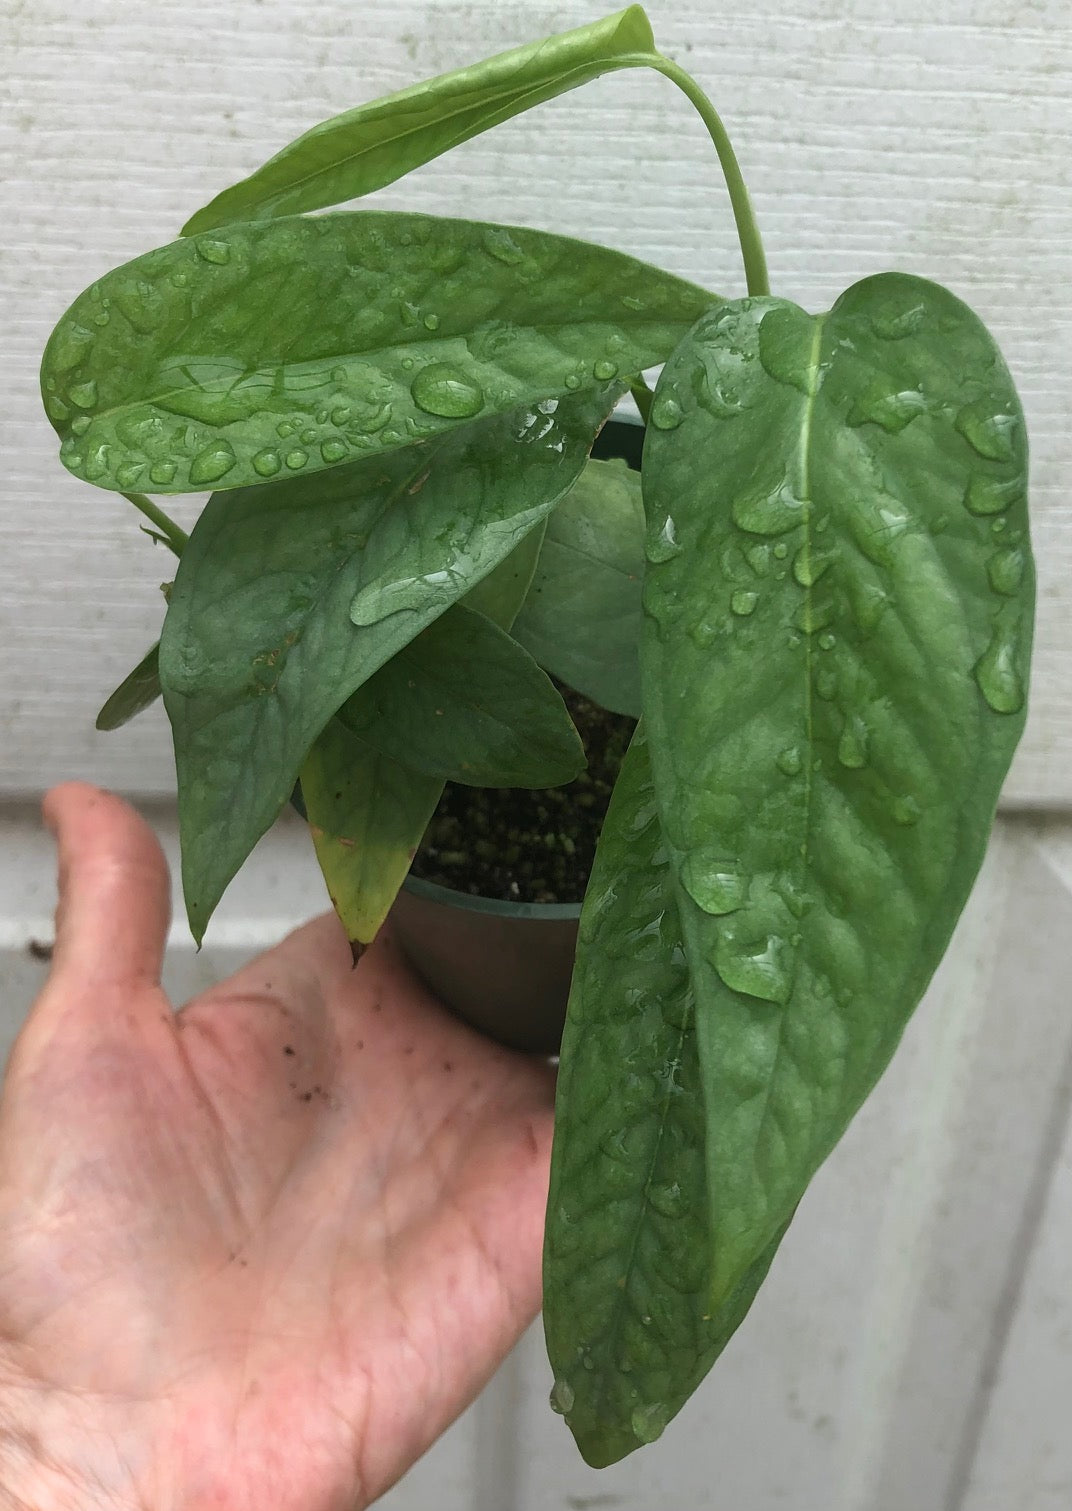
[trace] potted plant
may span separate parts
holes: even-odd
[[[644,10],[635,5],[608,19],[411,88],[318,125],[191,217],[179,239],[115,270],[80,295],[56,327],[43,358],[43,398],[71,473],[130,498],[178,561],[159,643],[104,706],[100,727],[114,728],[162,693],[174,733],[187,913],[198,941],[226,884],[299,788],[334,904],[359,954],[383,923],[415,858],[420,875],[396,913],[408,950],[461,1006],[483,972],[508,1007],[552,954],[572,984],[561,1059],[544,1277],[553,1396],[589,1462],[604,1465],[657,1436],[699,1382],[746,1312],[807,1184],[880,1074],[945,947],[980,863],[1002,780],[1023,726],[1033,606],[1024,427],[1014,387],[992,338],[960,300],[931,282],[895,273],[865,279],[817,317],[770,293],[759,235],[723,124],[695,81],[657,51]],[[709,127],[740,233],[748,295],[728,300],[618,252],[534,230],[395,212],[308,213],[356,199],[519,112],[613,69],[652,67],[679,86]],[[641,472],[591,451],[621,397],[631,390],[645,425]],[[214,489],[189,538],[165,513],[160,497]],[[555,1009],[553,969],[528,1006]]]

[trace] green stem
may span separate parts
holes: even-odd
[[[177,557],[181,556],[188,539],[187,533],[150,499],[142,494],[124,493],[123,496],[157,527],[169,547]]]
[[[645,426],[649,424],[651,406],[654,396],[642,374],[638,374],[630,381],[630,390]]]
[[[770,294],[770,290],[765,253],[741,170],[727,132],[710,99],[688,73],[670,60],[657,53],[638,54],[616,59],[617,66],[648,66],[661,73],[679,87],[694,106],[707,128],[718,155],[727,187],[735,221],[744,264],[748,294],[753,296]]]

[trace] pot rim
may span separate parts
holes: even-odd
[[[579,920],[582,903],[533,903],[492,898],[460,892],[417,877],[407,876],[403,884],[405,890],[433,902],[487,915],[509,918],[550,921],[559,920]]]

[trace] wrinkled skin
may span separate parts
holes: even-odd
[[[385,1490],[471,1400],[536,1311],[553,1092],[550,1068],[496,1048],[449,1017],[408,972],[388,938],[372,946],[356,971],[335,917],[320,918],[175,1014],[158,984],[170,907],[166,865],[150,828],[120,799],[76,783],[49,794],[45,817],[59,838],[61,900],[53,971],[13,1051],[0,1102],[0,1505],[304,1511],[365,1506]]]

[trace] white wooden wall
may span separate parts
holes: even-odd
[[[1072,942],[1072,547],[1069,337],[1072,333],[1072,4],[1061,0],[763,0],[745,7],[690,0],[650,0],[658,38],[709,87],[736,140],[766,236],[775,290],[817,309],[858,277],[893,266],[940,278],[972,303],[997,332],[1023,392],[1032,441],[1041,612],[1032,713],[984,873],[947,960],[885,1081],[813,1186],[753,1312],[708,1383],[659,1445],[601,1476],[584,1468],[546,1404],[547,1374],[535,1332],[468,1416],[383,1503],[393,1511],[537,1511],[606,1507],[699,1511],[1066,1511],[1072,1504],[1072,1017],[1068,984]],[[36,365],[47,331],[72,297],[99,272],[172,236],[188,211],[316,119],[405,82],[599,14],[616,0],[80,0],[0,0],[0,363],[0,1036],[11,1038],[42,973],[26,944],[50,934],[51,857],[33,816],[41,787],[70,774],[103,781],[147,803],[173,850],[172,767],[163,718],[153,714],[113,737],[93,733],[95,708],[155,636],[166,569],[119,500],[73,482],[60,470],[36,394]],[[382,203],[535,224],[616,244],[728,293],[742,287],[729,219],[703,133],[665,80],[621,74],[468,146],[379,197]],[[284,825],[266,841],[196,956],[176,926],[169,980],[181,1000],[297,919],[316,887],[301,830]]]

